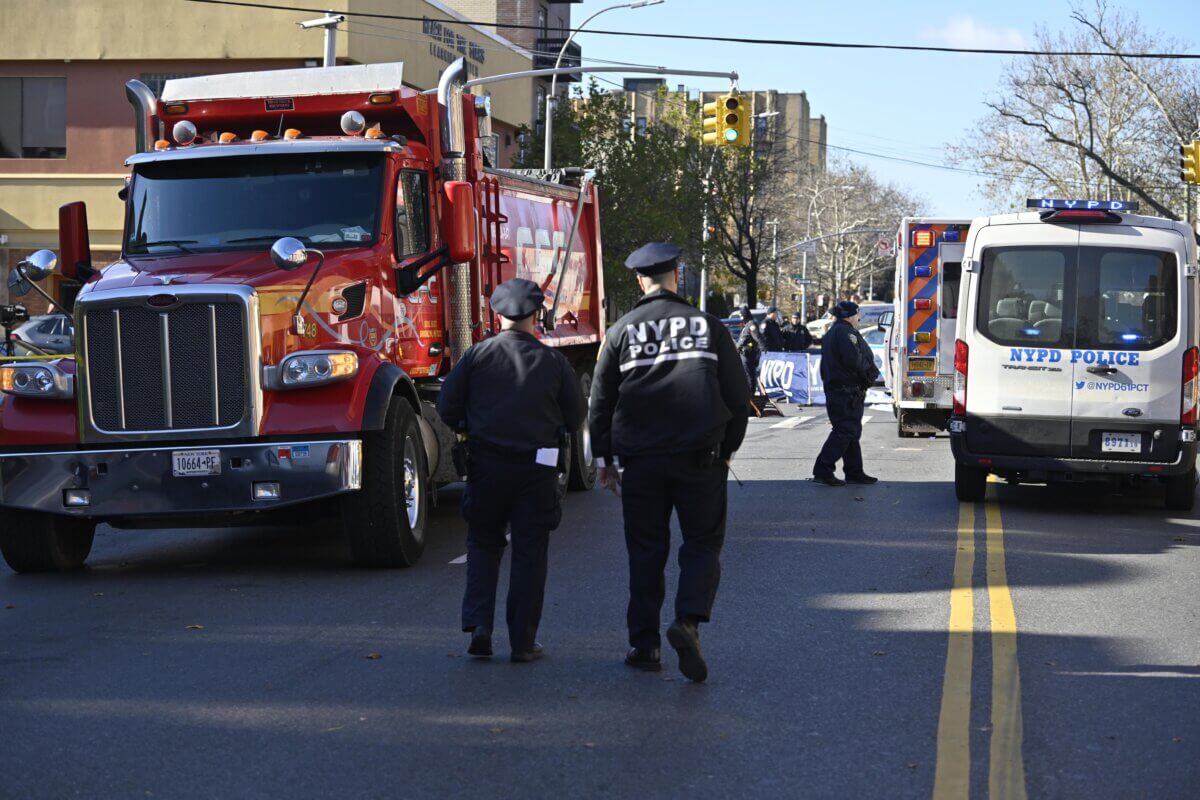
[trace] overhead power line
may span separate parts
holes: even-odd
[[[1200,53],[1177,53],[1155,52],[1146,53],[1106,51],[1049,51],[1008,48],[966,48],[924,45],[910,45],[759,38],[595,29],[589,28],[587,34],[673,40],[681,40],[779,46],[857,50],[872,50],[960,54],[1103,57],[1120,57],[1134,59],[1161,59],[1200,60]],[[326,8],[247,2],[243,0],[186,0],[190,2],[222,6],[233,6],[264,10],[293,11],[314,14],[326,14]],[[542,26],[523,24],[450,19],[437,21],[443,24],[457,24],[500,29],[543,30]],[[426,18],[419,16],[343,11],[329,12],[355,17],[421,22]]]

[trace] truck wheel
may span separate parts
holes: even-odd
[[[1166,491],[1165,506],[1168,510],[1181,511],[1191,511],[1194,505],[1197,480],[1197,473],[1195,467],[1182,475],[1168,477],[1164,479]]]
[[[413,408],[403,398],[393,397],[390,402],[383,430],[365,432],[363,438],[362,488],[341,498],[341,515],[343,528],[355,562],[363,566],[385,568],[414,565],[424,550],[430,491],[430,480],[424,447]]]
[[[590,437],[586,415],[579,429],[571,435],[571,451],[569,485],[570,491],[589,491],[595,486],[598,472],[591,454]],[[580,388],[585,401],[589,401],[592,382],[592,375],[588,372],[584,372],[579,375]]]
[[[960,502],[980,502],[984,500],[988,475],[988,471],[962,465],[956,462],[955,467],[955,490],[957,498]]]
[[[90,553],[93,543],[96,522],[89,520],[30,511],[0,508],[0,551],[9,567],[19,573],[75,570],[82,566]]]

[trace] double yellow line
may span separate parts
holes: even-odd
[[[990,614],[992,671],[988,797],[992,800],[1023,800],[1027,797],[1022,750],[1022,718],[1019,667],[1017,657],[1017,626],[1012,598],[1007,580],[1003,526],[999,508],[990,492],[988,501],[984,504],[986,576]],[[976,549],[976,505],[963,503],[960,508],[953,582],[950,594],[949,640],[939,718],[933,800],[965,799],[970,797],[970,750],[974,616],[973,578]]]

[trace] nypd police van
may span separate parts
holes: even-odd
[[[953,411],[950,425],[957,497],[963,501],[981,501],[989,473],[1014,482],[1100,481],[1119,482],[1153,479],[1164,483],[1167,507],[1184,511],[1193,507],[1196,479],[1198,375],[1197,238],[1185,223],[1133,214],[1137,207],[1133,202],[1086,200],[1031,200],[1025,213],[977,218],[971,223],[965,246],[954,356]]]

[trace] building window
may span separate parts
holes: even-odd
[[[645,136],[647,131],[647,118],[644,116],[638,116],[636,120],[637,132],[638,136]]]
[[[537,26],[540,32],[540,36],[544,39],[548,38],[548,11],[545,6],[539,5],[538,7],[537,20]]]
[[[53,159],[66,157],[66,78],[0,78],[0,158],[24,158]]]

